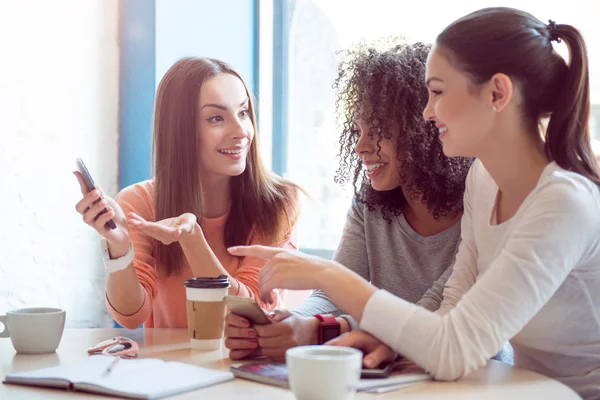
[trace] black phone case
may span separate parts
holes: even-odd
[[[393,371],[397,370],[402,369],[404,365],[404,360],[396,360],[386,364],[382,367],[374,369],[362,369],[361,374],[361,379],[384,379],[390,376]]]

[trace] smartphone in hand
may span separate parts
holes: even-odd
[[[388,377],[394,369],[395,370],[400,365],[395,362],[391,362],[386,364],[381,365],[377,368],[369,369],[363,368],[361,372],[361,379],[384,379]]]
[[[363,367],[361,374],[361,379],[383,379],[388,377],[395,371],[401,370],[408,374],[409,373],[417,372],[421,373],[420,368],[406,358],[401,357],[393,361],[386,363],[384,363],[376,368],[371,369],[367,369]]]
[[[237,296],[224,296],[224,302],[231,312],[247,319],[254,324],[261,325],[266,325],[271,323],[264,311],[254,299]]]
[[[78,157],[76,161],[78,171],[80,172],[87,188],[88,192],[92,191],[95,187],[95,183],[91,176],[82,159]],[[111,229],[115,229],[116,225],[112,219],[107,222],[105,226]],[[105,208],[98,214],[100,215],[109,211]],[[98,201],[98,199],[94,204]]]

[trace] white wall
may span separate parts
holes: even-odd
[[[118,107],[118,0],[0,0],[0,307],[0,315],[12,308],[31,306],[57,306],[67,310],[67,327],[93,327],[110,325],[103,298],[104,272],[98,247],[98,235],[82,222],[74,207],[81,195],[73,173],[75,157],[82,156],[97,183],[113,196],[117,191]]]

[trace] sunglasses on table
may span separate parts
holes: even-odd
[[[121,336],[117,336],[105,341],[99,343],[87,350],[89,355],[99,354],[123,358],[134,358],[138,356],[139,350],[138,344],[133,340],[129,338]]]

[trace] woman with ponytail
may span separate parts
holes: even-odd
[[[591,150],[588,125],[590,105],[587,56],[584,40],[573,26],[551,22],[547,25],[525,12],[507,8],[490,8],[474,12],[452,23],[438,36],[427,63],[426,80],[430,97],[423,116],[437,126],[446,156],[477,157],[467,177],[461,240],[452,275],[446,283],[441,308],[433,313],[376,287],[332,261],[318,260],[299,253],[258,247],[233,251],[236,255],[274,256],[260,272],[260,291],[265,296],[273,287],[296,289],[317,288],[326,292],[335,304],[359,321],[361,330],[335,340],[336,344],[354,346],[384,359],[393,350],[422,366],[438,379],[455,380],[481,367],[509,340],[514,350],[515,365],[552,377],[571,387],[585,399],[600,399],[600,172]],[[568,63],[553,48],[553,42],[564,42],[570,51]]]

